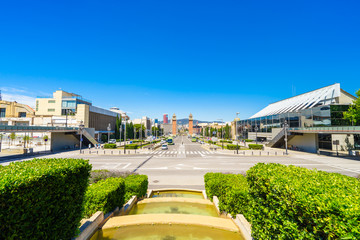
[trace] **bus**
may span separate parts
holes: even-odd
[[[197,142],[197,138],[196,137],[192,137],[192,142]]]
[[[166,139],[168,140],[167,141],[168,145],[174,145],[173,139],[174,138],[170,137]]]

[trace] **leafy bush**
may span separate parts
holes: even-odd
[[[129,176],[125,178],[125,202],[127,202],[131,197],[135,195],[139,198],[146,195],[148,187],[148,177],[145,175],[129,175]]]
[[[138,149],[139,146],[136,144],[127,144],[126,147],[126,149]]]
[[[358,179],[335,173],[331,173],[315,170],[311,170],[299,167],[276,164],[269,164],[259,163],[246,172],[250,189],[250,194],[253,204],[251,208],[251,214],[252,234],[255,239],[270,239],[275,237],[281,239],[360,239],[360,183]]]
[[[8,166],[0,168],[0,239],[70,239],[76,235],[82,215],[84,195],[88,184],[88,179],[91,168],[87,160],[77,159],[34,159],[34,160],[12,163]]]
[[[209,140],[208,143],[211,144],[216,144],[218,142]]]
[[[95,183],[101,180],[103,180],[112,177],[118,177],[125,178],[130,175],[137,175],[137,173],[133,173],[128,171],[125,172],[117,170],[109,170],[103,169],[101,170],[94,170],[91,172],[90,179],[90,184]]]
[[[205,187],[207,196],[212,200],[213,196],[217,196],[219,200],[219,207],[221,211],[226,211],[234,216],[239,213],[243,213],[246,217],[249,203],[248,190],[248,185],[246,179],[243,175],[239,174],[208,173],[206,173],[204,177],[205,183]]]
[[[256,150],[262,150],[263,149],[263,145],[259,144],[250,144],[247,146],[251,149]]]
[[[232,141],[230,140],[220,140],[220,142],[228,143],[232,143]]]
[[[122,207],[124,203],[125,186],[125,182],[123,178],[107,178],[107,179],[99,181],[89,186],[88,190],[86,191],[84,205],[84,216],[89,217],[98,211],[103,211],[105,214],[113,210],[117,207]]]
[[[112,144],[108,143],[110,144],[104,144],[104,148],[107,149],[116,149],[117,147],[117,145],[116,144]]]
[[[233,150],[240,149],[240,145],[230,144],[229,144],[225,147],[229,150]]]
[[[249,139],[245,139],[245,142],[253,142],[254,140]]]

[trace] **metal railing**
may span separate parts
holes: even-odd
[[[312,131],[320,132],[322,131],[327,132],[331,131],[338,132],[344,131],[342,132],[352,132],[352,131],[356,132],[360,132],[360,126],[339,126],[335,127],[313,127],[295,128],[289,128],[289,131]]]
[[[58,127],[40,126],[14,126],[4,125],[0,125],[0,131],[5,131],[9,130],[14,131],[77,131],[78,129],[78,127]]]

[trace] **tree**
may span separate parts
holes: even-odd
[[[152,128],[152,135],[155,136],[158,134],[155,132],[159,132],[159,128],[158,128],[154,126]]]
[[[116,118],[115,129],[115,137],[116,139],[120,139],[121,138],[120,133],[121,123],[122,119],[121,116],[118,115]]]
[[[345,120],[349,120],[352,124],[354,126],[360,125],[360,88],[356,93],[357,97],[349,107],[348,111],[344,112],[343,115]]]
[[[134,124],[135,131],[138,139],[139,139],[141,135],[143,139],[145,136],[145,129],[144,125],[138,124]],[[140,134],[140,129],[142,129],[142,131]]]
[[[134,133],[134,126],[132,122],[130,122],[129,127],[129,135],[128,135],[130,139],[134,139],[135,138]]]
[[[15,133],[11,133],[10,136],[11,142],[10,146],[16,138],[16,134]]]
[[[27,146],[29,146],[30,136],[26,136],[26,134],[23,138],[24,144],[24,146],[25,148],[27,143]]]

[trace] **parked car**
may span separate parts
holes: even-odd
[[[163,150],[168,150],[168,145],[167,144],[163,144],[161,148]]]
[[[116,139],[110,139],[109,142],[111,144],[116,144]]]

